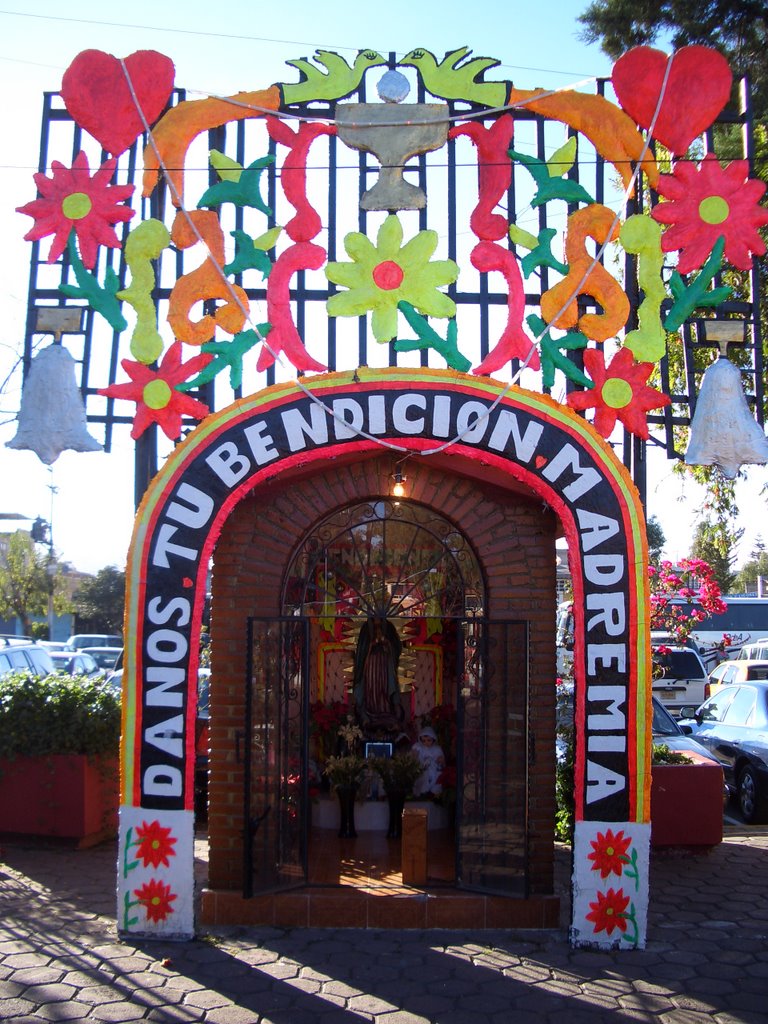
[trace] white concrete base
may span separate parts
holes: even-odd
[[[387,831],[389,820],[389,808],[386,800],[356,802],[355,807],[355,826],[357,831]],[[312,827],[322,829],[338,829],[340,825],[340,813],[338,800],[335,795],[321,795],[312,805]],[[422,808],[428,810],[428,830],[446,829],[450,823],[450,814],[447,808],[429,801],[406,801],[405,808]]]

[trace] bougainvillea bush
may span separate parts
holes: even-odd
[[[649,566],[651,617],[651,630],[667,632],[678,644],[684,645],[697,625],[710,616],[724,613],[727,607],[711,566],[701,559],[687,558],[680,561],[676,567],[669,561],[662,561],[659,567]],[[726,645],[729,638],[724,635]]]

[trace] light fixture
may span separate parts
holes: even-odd
[[[397,466],[393,475],[394,482],[392,488],[392,497],[401,498],[405,496],[405,487],[406,479],[403,475],[402,471],[399,466]]]

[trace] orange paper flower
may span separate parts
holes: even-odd
[[[593,922],[595,933],[604,931],[610,936],[616,927],[622,932],[626,932],[627,926],[626,909],[629,903],[629,897],[624,895],[623,890],[615,891],[610,887],[605,894],[597,891],[597,901],[589,904],[591,912],[586,915],[586,919]]]
[[[623,829],[615,834],[608,828],[605,833],[597,832],[597,840],[591,842],[594,851],[588,855],[588,859],[594,862],[591,870],[600,871],[601,878],[606,878],[612,873],[621,876],[628,859],[626,853],[631,843],[631,838],[624,836]]]
[[[162,922],[173,910],[171,903],[177,899],[177,895],[172,893],[170,887],[155,879],[151,879],[140,888],[134,891],[139,903],[144,906],[148,921]]]
[[[210,412],[205,404],[177,390],[176,386],[196,374],[214,358],[213,354],[203,353],[181,364],[182,343],[177,341],[169,348],[157,371],[139,362],[125,359],[120,362],[131,380],[127,383],[117,384],[99,390],[98,394],[136,402],[137,406],[131,437],[135,440],[153,423],[157,423],[170,440],[176,440],[181,432],[182,416],[187,415],[200,420]]]
[[[109,185],[117,164],[116,159],[108,159],[91,178],[86,154],[81,150],[75,158],[71,170],[56,160],[52,161],[52,178],[48,178],[42,173],[35,173],[34,179],[41,197],[16,210],[35,219],[35,224],[25,236],[26,240],[35,241],[53,233],[54,237],[46,262],[55,262],[65,249],[71,232],[75,231],[83,264],[89,270],[93,269],[100,244],[117,249],[122,245],[113,228],[114,224],[128,221],[134,216],[134,210],[118,204],[131,197],[134,185]]]
[[[177,841],[171,834],[171,829],[161,826],[158,820],[149,823],[145,821],[135,829],[139,841],[137,845],[137,857],[143,861],[144,867],[151,866],[156,869],[159,865],[169,866],[169,857],[174,856],[176,852],[173,848]]]
[[[617,419],[632,433],[644,439],[650,437],[645,415],[649,410],[662,407],[670,403],[670,398],[646,384],[655,364],[645,362],[635,363],[631,350],[623,348],[615,354],[609,365],[605,366],[603,353],[597,349],[587,349],[584,353],[585,366],[594,383],[594,389],[573,392],[567,395],[567,403],[573,408],[580,411],[595,408],[594,427],[604,437],[608,438],[614,429]]]
[[[662,236],[662,249],[666,252],[681,250],[677,268],[682,275],[703,266],[719,237],[725,237],[725,258],[734,266],[743,270],[751,269],[751,254],[762,255],[767,249],[757,229],[768,223],[768,211],[758,205],[766,187],[762,181],[748,178],[749,166],[747,160],[736,160],[723,169],[714,154],[707,154],[698,168],[692,163],[680,161],[676,164],[673,175],[661,175],[657,189],[668,201],[657,205],[652,212],[653,218],[660,223],[671,225]]]

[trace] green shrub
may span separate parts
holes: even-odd
[[[0,678],[0,758],[62,754],[118,754],[121,726],[121,704],[119,695],[102,681],[54,674],[44,678],[35,678],[22,673],[13,673]]]

